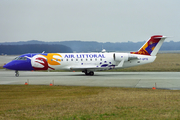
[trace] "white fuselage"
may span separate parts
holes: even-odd
[[[137,51],[136,52],[124,53],[106,53],[104,49],[102,53],[30,53],[22,55],[5,65],[3,67],[8,69],[15,70],[16,76],[20,76],[19,75],[18,71],[21,70],[74,70],[72,71],[77,70],[81,71],[85,73],[85,75],[94,75],[94,71],[103,70],[117,69],[131,67],[145,64],[153,62],[156,58],[156,54],[157,54],[162,44],[167,37],[160,35],[154,35]]]
[[[85,70],[85,69],[94,71],[99,70],[117,69],[122,68],[130,67],[145,64],[150,63],[154,61],[156,57],[157,56],[141,55],[136,55],[128,53],[57,53],[53,55],[53,53],[50,54],[52,54],[51,57],[46,57],[46,60],[49,62],[47,63],[54,62],[53,64],[49,64],[50,67],[55,69],[56,70]],[[41,67],[41,64],[38,64],[36,58],[42,55],[36,55],[31,59],[31,63],[33,67]],[[49,68],[48,68],[48,70],[53,70]],[[54,64],[57,63],[59,64]]]

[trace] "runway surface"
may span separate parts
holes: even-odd
[[[114,87],[121,87],[142,88],[150,88],[155,87],[155,83],[156,84],[156,88],[165,89],[180,90],[180,73],[178,72],[95,72],[95,76],[85,76],[83,73],[79,72],[38,72],[24,71],[20,71],[20,76],[18,77],[13,76],[15,75],[14,71],[4,70],[0,70],[0,85],[21,85],[25,84],[25,82],[29,81],[29,85],[48,85],[54,81],[54,85],[58,85],[77,86],[93,86]]]

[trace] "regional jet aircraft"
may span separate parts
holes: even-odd
[[[74,71],[77,70],[81,71],[86,74],[84,75],[89,75],[93,76],[94,75],[94,71],[98,71],[114,69],[126,68],[129,67],[141,65],[153,62],[156,58],[156,54],[157,54],[162,44],[166,38],[165,36],[159,35],[154,35],[136,52],[124,53],[120,53],[116,52],[112,53],[103,52],[99,53],[38,53],[34,53],[24,54],[16,58],[10,62],[3,66],[3,67],[11,70],[15,70],[15,75],[16,77],[20,76],[18,71],[22,71],[43,70],[70,70]]]

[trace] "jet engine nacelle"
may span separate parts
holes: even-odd
[[[128,61],[137,59],[139,58],[135,55],[130,54],[126,53],[114,53],[113,56],[114,60],[117,61],[123,61],[121,60]]]
[[[115,61],[120,61],[125,60],[123,61],[128,61],[128,54],[126,53],[115,53],[114,52],[113,57]]]

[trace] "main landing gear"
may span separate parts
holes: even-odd
[[[81,71],[85,73],[85,75],[88,75],[93,76],[94,74],[94,72],[93,71],[89,71],[89,73],[86,69],[86,71]]]
[[[18,77],[19,75],[19,73],[17,69],[15,72],[15,76]]]

